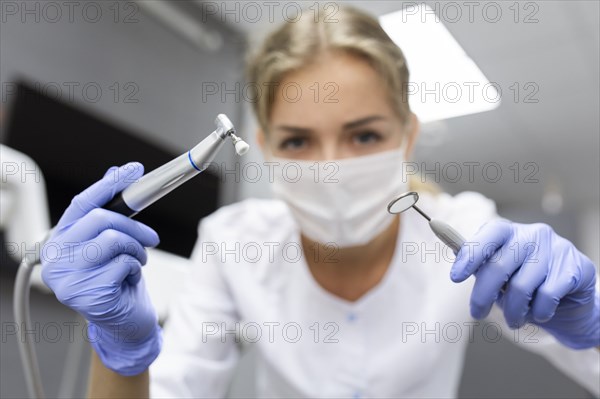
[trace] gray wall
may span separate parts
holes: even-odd
[[[241,59],[244,46],[242,38],[230,30],[217,26],[227,44],[216,52],[202,51],[147,15],[132,2],[106,2],[82,1],[74,10],[71,23],[67,6],[61,6],[62,17],[52,23],[55,16],[52,8],[45,9],[42,2],[13,2],[19,7],[16,15],[4,13],[0,33],[0,77],[2,84],[2,107],[9,105],[15,80],[23,76],[51,95],[58,95],[63,99],[140,133],[145,138],[174,151],[184,152],[213,130],[217,113],[225,113],[237,124],[241,116],[240,107],[234,102],[222,102],[220,96],[203,96],[203,87],[213,81],[223,82],[230,88],[241,76]],[[229,159],[234,155],[227,145],[219,159]],[[20,15],[25,6],[34,11],[37,4],[39,13]],[[234,195],[231,191],[225,191],[224,202],[231,202]],[[97,6],[102,12],[96,23],[94,16]],[[86,132],[81,132],[83,144]],[[101,94],[97,95],[96,88],[100,88]]]

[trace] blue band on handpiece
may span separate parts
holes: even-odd
[[[188,158],[191,164],[194,168],[200,172],[202,172],[203,171],[199,168],[197,166],[192,159],[191,155],[191,151],[192,150],[188,151]]]

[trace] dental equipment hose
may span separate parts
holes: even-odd
[[[192,149],[140,178],[114,197],[104,208],[132,217],[150,205],[204,170],[222,147],[227,137],[231,138],[236,152],[240,156],[245,154],[249,148],[248,144],[235,135],[235,129],[231,121],[223,114],[219,114],[215,121],[218,128]],[[51,235],[51,229],[36,249],[36,253],[27,255],[23,257],[17,272],[13,297],[13,306],[15,321],[24,334],[17,340],[22,361],[29,397],[41,399],[45,397],[41,376],[34,343],[28,339],[28,333],[31,325],[29,300],[31,277],[34,267],[40,263],[41,257],[41,248]]]
[[[32,257],[25,256],[20,263],[16,277],[13,296],[14,316],[17,327],[26,332],[29,331],[31,326],[29,297],[30,289],[30,281],[33,268],[40,262],[39,250],[36,255]],[[20,354],[22,360],[25,378],[28,391],[30,398],[45,398],[34,342],[28,339],[28,334],[22,334],[17,340]],[[49,235],[49,233],[44,240],[45,242]]]

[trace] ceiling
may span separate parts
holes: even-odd
[[[521,2],[517,24],[511,2],[500,2],[503,15],[497,23],[486,22],[482,9],[486,3],[477,3],[470,20],[467,6],[460,7],[464,14],[457,22],[448,23],[454,16],[451,9],[443,9],[444,2],[427,2],[442,15],[446,26],[491,82],[498,83],[503,93],[501,105],[495,110],[423,126],[422,139],[415,156],[418,162],[425,161],[431,171],[438,162],[442,184],[448,191],[477,190],[505,204],[527,201],[532,204],[540,204],[545,190],[553,185],[561,191],[566,207],[600,203],[600,132],[599,1],[564,1]],[[232,28],[241,32],[253,42],[260,40],[266,33],[283,21],[282,12],[275,9],[271,23],[267,14],[255,21],[243,18],[236,22],[231,16],[220,15]],[[400,9],[404,3],[389,1],[353,1],[344,2],[379,15]],[[461,167],[462,177],[456,183],[448,184],[455,176],[457,163]],[[503,177],[494,182],[498,165]],[[530,14],[535,21],[524,23],[525,18]],[[203,1],[197,0],[195,4],[202,8]],[[488,16],[493,16],[493,10],[488,10]],[[520,92],[515,98],[517,86]],[[225,6],[217,11],[224,12]]]

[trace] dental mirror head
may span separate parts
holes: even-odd
[[[407,192],[393,199],[388,205],[387,209],[389,213],[394,214],[398,214],[403,212],[414,206],[418,200],[419,196],[417,192]]]
[[[397,214],[402,213],[408,209],[413,208],[426,219],[431,222],[431,218],[415,205],[419,198],[418,192],[406,192],[393,199],[388,205],[387,209],[390,214]]]

